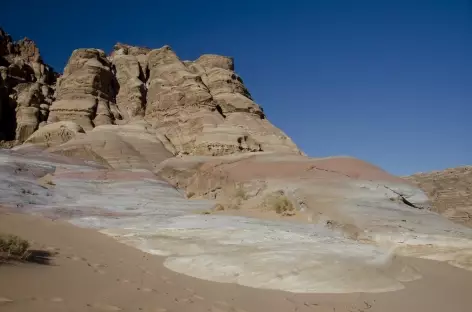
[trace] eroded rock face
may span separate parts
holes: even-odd
[[[71,157],[94,161],[112,168],[119,169],[141,169],[154,170],[154,167],[164,160],[173,156],[156,136],[151,126],[144,122],[134,122],[124,125],[109,125],[97,126],[92,130],[83,135],[77,135],[72,139],[61,145],[50,147],[47,151],[60,154]]]
[[[85,133],[82,127],[75,123],[70,121],[65,121],[63,122],[58,122],[45,125],[39,129],[24,142],[27,143],[34,144],[46,147],[54,146],[62,144],[72,139],[77,137],[81,133]]]
[[[234,66],[232,58],[215,55],[204,55],[194,62],[181,62],[173,51],[168,46],[161,49],[151,51],[148,57],[148,68],[150,75],[148,82],[148,98],[146,110],[146,118],[156,120],[155,124],[158,131],[168,138],[179,152],[192,155],[208,155],[212,156],[233,154],[243,152],[256,152],[263,151],[301,153],[294,143],[280,130],[267,121],[262,110],[252,99],[241,78],[233,72]]]
[[[414,183],[426,192],[432,201],[434,211],[439,213],[453,221],[467,225],[472,227],[472,166],[466,166],[464,167],[452,168],[440,171],[436,171],[427,173],[419,173],[405,178]]]
[[[56,79],[56,75],[52,69],[42,61],[39,50],[33,41],[27,38],[14,42],[10,36],[0,29],[0,141],[14,141],[17,143],[21,143],[38,129],[39,125],[47,120],[49,112],[49,107],[53,100],[54,96],[54,84]]]
[[[267,121],[260,107],[254,103],[241,78],[234,73],[234,67],[232,58],[214,55],[204,55],[194,62],[182,62],[169,46],[151,50],[117,43],[111,56],[107,59],[102,51],[94,49],[75,50],[65,70],[57,85],[56,100],[52,106],[48,122],[72,120],[78,123],[87,131],[98,125],[113,124],[123,124],[142,119],[152,125],[155,133],[172,152],[194,155],[224,155],[243,152],[276,151],[300,153],[295,144],[282,132]]]
[[[147,53],[151,50],[146,48],[133,47],[128,45],[118,43],[116,44],[111,58],[119,88],[116,97],[116,101],[122,117],[126,121],[144,118],[144,113],[146,102],[146,94],[147,90],[145,85],[146,77],[146,69]]]
[[[112,124],[115,118],[113,111],[116,112],[115,103],[115,97],[116,87],[115,78],[111,69],[111,64],[102,50],[96,49],[78,49],[73,52],[64,71],[64,75],[57,80],[56,100],[51,107],[48,122],[67,121],[74,121],[86,130],[91,130],[95,126],[107,124]]]
[[[0,114],[4,120],[1,132],[20,143],[25,140],[39,128],[51,123],[71,121],[76,123],[87,132],[101,125],[122,125],[142,120],[152,125],[152,131],[173,154],[201,155],[217,156],[237,153],[266,151],[302,154],[295,144],[279,129],[273,126],[266,118],[261,107],[255,103],[240,77],[234,71],[234,62],[232,58],[218,55],[203,55],[194,61],[181,61],[175,52],[168,46],[157,49],[138,47],[117,43],[109,57],[100,49],[80,49],[74,50],[61,76],[55,85],[48,67],[43,63],[36,46],[29,38],[14,43],[8,35],[2,35],[1,60],[6,67],[0,67],[2,80],[17,81],[0,90],[1,107]]]

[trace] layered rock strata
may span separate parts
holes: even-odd
[[[451,168],[439,171],[415,174],[405,178],[414,183],[428,194],[432,201],[433,206],[433,210],[454,221],[472,227],[472,166],[465,166],[463,167]]]
[[[11,37],[0,28],[0,141],[15,141],[20,143],[27,139],[30,135],[46,122],[49,112],[49,108],[54,98],[54,85],[56,78],[56,73],[47,65],[43,62],[38,49],[34,42],[27,38],[14,42]]]
[[[232,58],[216,55],[204,55],[194,61],[182,61],[168,45],[158,49],[131,46],[121,43],[116,44],[111,54],[107,56],[103,50],[87,48],[74,50],[61,76],[57,79],[57,83],[44,77],[45,68],[32,41],[17,44],[19,48],[7,48],[13,44],[10,37],[5,37],[3,50],[10,55],[15,52],[32,67],[31,75],[26,77],[25,71],[13,64],[9,75],[22,77],[29,84],[16,86],[15,92],[2,90],[2,103],[13,97],[16,102],[8,104],[4,115],[8,115],[8,107],[16,112],[15,116],[4,117],[10,122],[19,124],[14,130],[16,142],[21,143],[42,125],[72,121],[87,132],[101,125],[121,125],[143,121],[150,125],[157,138],[161,140],[168,150],[175,154],[202,155],[216,156],[236,153],[269,151],[300,154],[302,153],[287,135],[268,121],[261,107],[255,103],[240,77],[234,71],[234,63]],[[6,133],[8,129],[2,129],[2,133]]]

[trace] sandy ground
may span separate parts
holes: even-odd
[[[414,259],[407,259],[425,278],[408,283],[406,289],[394,292],[375,294],[358,293],[337,295],[329,294],[296,294],[278,291],[262,290],[230,284],[225,284],[205,281],[175,273],[162,266],[163,257],[150,255],[120,243],[109,237],[93,230],[80,228],[61,221],[55,221],[34,216],[0,212],[0,232],[19,235],[33,242],[33,248],[57,253],[48,265],[27,263],[0,265],[0,311],[50,311],[194,311],[231,312],[256,311],[341,311],[363,312],[368,311],[395,312],[399,311],[436,312],[469,312],[472,308],[472,273],[438,262]]]

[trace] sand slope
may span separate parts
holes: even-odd
[[[470,311],[472,300],[470,293],[472,286],[472,273],[438,262],[423,260],[405,260],[423,275],[422,279],[408,283],[405,290],[376,294],[357,293],[337,295],[313,294],[297,294],[251,288],[230,284],[209,282],[178,274],[168,270],[162,266],[163,258],[143,253],[131,247],[126,246],[109,237],[89,229],[78,228],[66,223],[33,216],[0,213],[0,231],[20,235],[35,242],[33,247],[57,252],[50,265],[26,264],[0,266],[0,308],[2,312],[53,311],[212,311],[216,312],[241,311],[372,311],[391,312],[395,311],[440,312],[446,311],[463,312]]]

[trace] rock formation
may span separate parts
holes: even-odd
[[[125,121],[130,121],[134,119],[144,117],[144,112],[146,104],[146,93],[147,89],[145,85],[146,77],[146,66],[147,54],[151,49],[134,47],[122,44],[116,44],[111,58],[114,66],[116,78],[118,83],[119,89],[116,95],[116,101],[122,117]]]
[[[53,100],[54,86],[56,75],[52,69],[47,65],[43,63],[37,47],[34,42],[27,38],[14,42],[10,36],[0,29],[0,141],[15,141],[20,143],[27,139],[40,126],[44,124],[48,118],[49,108]]]
[[[426,173],[419,173],[405,178],[411,181],[417,185],[428,194],[432,201],[433,206],[433,210],[456,222],[462,223],[472,227],[472,166],[460,167]]]
[[[103,50],[89,48],[74,50],[61,76],[55,81],[52,71],[42,63],[38,50],[32,41],[26,39],[14,44],[9,36],[2,34],[2,60],[9,68],[2,68],[2,87],[1,91],[3,118],[1,133],[6,141],[16,139],[16,143],[22,143],[41,125],[70,121],[75,123],[87,132],[101,125],[121,125],[146,122],[155,134],[173,154],[204,155],[216,156],[245,152],[260,152],[264,151],[302,154],[295,144],[280,130],[275,127],[266,119],[262,109],[254,102],[239,76],[234,71],[233,58],[215,55],[204,55],[194,61],[181,61],[173,50],[167,46],[157,49],[135,47],[120,43],[116,44],[111,54],[107,56]]]
[[[118,116],[115,100],[115,78],[112,72],[111,64],[102,50],[94,49],[79,49],[74,50],[64,70],[63,76],[58,79],[57,83],[56,98],[51,107],[48,119],[48,123],[60,121],[74,121],[86,130],[92,130],[95,125],[113,124],[114,119]]]

